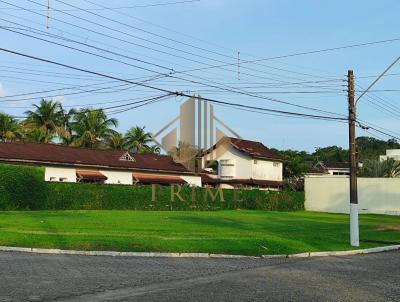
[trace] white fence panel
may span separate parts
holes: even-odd
[[[349,213],[349,178],[344,176],[311,176],[305,178],[305,206],[306,210],[313,211],[340,213]],[[361,213],[390,214],[388,215],[400,215],[400,178],[359,178],[358,183],[359,209]]]

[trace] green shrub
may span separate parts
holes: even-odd
[[[6,165],[0,165],[0,210],[76,210],[80,209],[101,210],[211,210],[238,209],[257,209],[273,211],[292,211],[304,209],[304,192],[279,192],[256,190],[248,190],[238,191],[227,189],[223,190],[223,201],[216,189],[194,188],[187,186],[182,186],[179,194],[183,201],[176,196],[171,202],[171,187],[160,186],[156,187],[156,200],[152,202],[152,186],[106,185],[100,184],[44,182],[44,169],[37,167]],[[211,198],[210,193],[217,194],[215,200]],[[174,187],[175,191],[179,188]]]

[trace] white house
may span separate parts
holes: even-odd
[[[343,162],[319,161],[312,167],[307,175],[310,176],[328,175],[335,176],[341,176],[350,175],[350,171],[349,164],[348,162]]]
[[[386,155],[381,155],[379,159],[381,160],[379,161],[384,161],[389,159],[393,159],[397,161],[400,161],[400,149],[389,149],[387,150],[386,151]]]
[[[45,167],[45,181],[72,182],[89,182],[109,184],[123,184],[127,185],[144,184],[159,184],[163,185],[174,184],[187,184],[197,186],[202,186],[201,177],[189,171],[182,165],[173,161],[170,156],[151,154],[142,154],[132,153],[122,150],[105,150],[71,147],[54,144],[43,144],[23,142],[2,142],[0,145],[0,162],[15,164],[36,165]]]
[[[276,189],[282,187],[283,183],[282,173],[283,171],[283,158],[259,142],[229,137],[224,137],[218,143],[202,154],[201,161],[201,165],[204,171],[202,179],[203,184],[224,187],[222,188],[244,187],[253,188]],[[211,167],[215,173],[210,173]]]

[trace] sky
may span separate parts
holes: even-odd
[[[204,0],[166,5],[154,5],[180,1],[164,0],[107,1],[91,0],[50,0],[50,13],[46,8],[48,0],[0,0],[0,47],[120,78],[141,81],[150,87],[136,86],[7,53],[0,51],[0,110],[20,117],[44,96],[60,101],[66,107],[108,107],[144,100],[165,93],[154,88],[183,92],[217,100],[276,110],[327,115],[304,107],[347,115],[346,76],[348,69],[353,69],[356,79],[356,92],[362,91],[400,55],[400,40],[359,47],[286,57],[293,54],[348,45],[400,38],[399,1],[334,1]],[[263,142],[267,146],[282,149],[298,149],[312,151],[317,147],[336,145],[346,147],[348,140],[347,124],[339,122],[277,116],[240,110],[215,104],[215,113],[244,138]],[[394,136],[400,137],[399,119],[400,115],[400,62],[372,88],[372,92],[358,102],[357,110],[359,118]],[[121,113],[114,108],[106,111],[120,120],[118,130],[123,132],[134,125],[144,126],[153,134],[178,114],[183,97],[171,97],[137,108],[133,105],[118,108],[131,109]],[[358,130],[358,135],[373,135],[386,140],[390,138],[381,133]],[[50,40],[76,49],[49,43]],[[32,92],[54,90],[46,93],[31,94]],[[236,66],[240,52],[240,67]]]

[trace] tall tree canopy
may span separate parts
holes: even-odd
[[[150,144],[152,141],[150,133],[146,132],[144,126],[142,127],[137,126],[131,128],[127,131],[125,135],[126,147],[127,147],[129,151],[140,153],[148,152],[151,149]]]
[[[73,115],[73,121],[71,122],[72,136],[72,145],[74,146],[95,148],[105,146],[105,142],[110,136],[115,134],[116,132],[113,128],[117,127],[118,121],[114,118],[108,118],[104,111],[100,109],[96,110],[86,109],[82,109]]]
[[[11,116],[7,114],[3,113],[0,112],[0,141],[6,142],[8,141],[12,141],[22,137],[22,135],[20,125],[16,119]]]
[[[42,99],[39,105],[33,105],[35,110],[31,111],[31,110],[25,112],[27,118],[24,123],[26,129],[28,134],[32,131],[36,132],[40,131],[42,132],[43,142],[47,143],[51,142],[54,136],[57,135],[60,137],[67,137],[69,134],[65,127],[65,114],[63,109],[60,103],[50,100]],[[38,130],[33,130],[34,129],[40,129]]]

